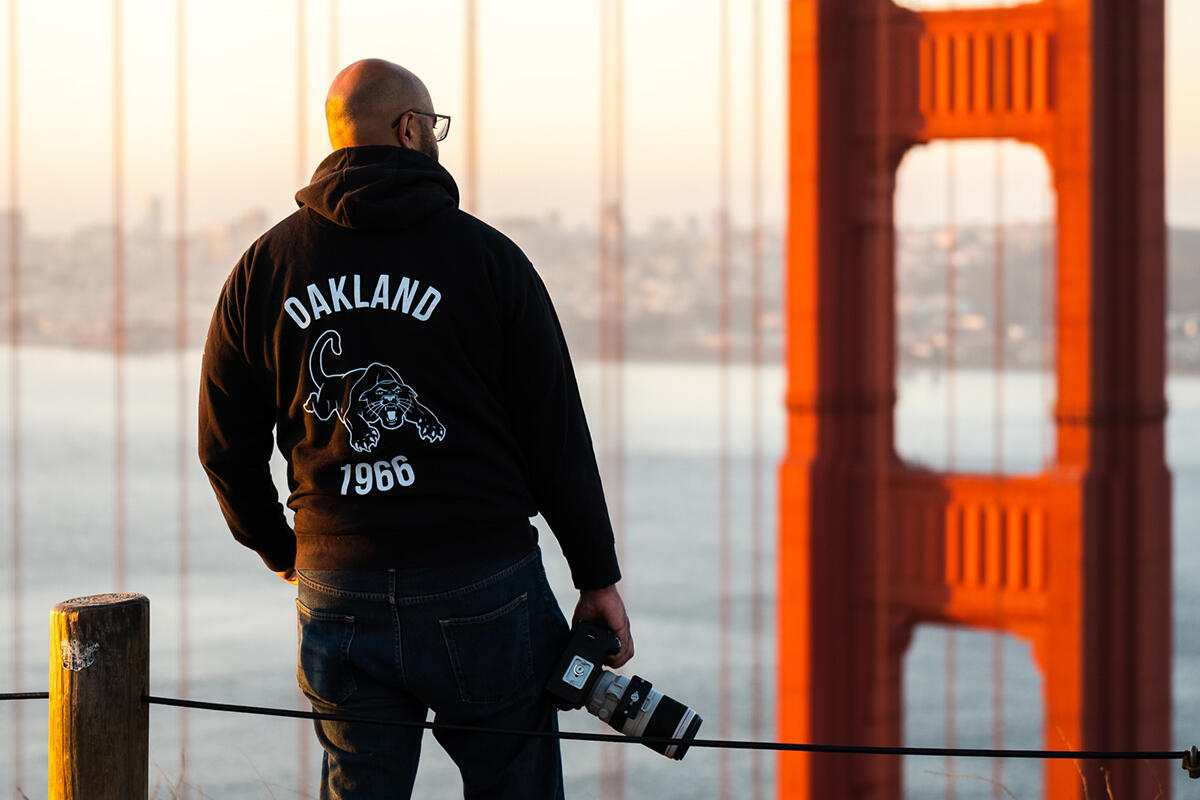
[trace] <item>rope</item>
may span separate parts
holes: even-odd
[[[871,755],[983,758],[1058,760],[1173,760],[1189,757],[1189,750],[1158,751],[1100,750],[1052,750],[848,745],[713,739],[697,739],[691,740],[662,737],[641,737],[568,731],[539,731],[471,726],[435,722],[376,719],[347,715],[248,705],[190,700],[150,695],[144,698],[146,704],[251,715],[416,728],[439,731],[548,738],[570,741],[588,741],[651,745],[686,745],[691,748]],[[0,693],[0,700],[49,699],[49,692]]]
[[[550,738],[571,741],[590,741],[650,745],[686,745],[692,748],[714,749],[779,751],[842,754],[907,756],[938,756],[953,755],[966,758],[1117,760],[1165,760],[1182,759],[1189,752],[1184,750],[1162,751],[1040,750],[842,745],[714,739],[687,740],[663,737],[641,737],[568,731],[536,731],[472,726],[433,722],[371,719],[348,715],[303,711],[257,706],[187,700],[148,695],[145,700],[148,704],[255,715],[416,728],[439,731]]]

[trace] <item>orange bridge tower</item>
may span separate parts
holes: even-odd
[[[1051,0],[1001,8],[915,12],[882,0],[791,0],[787,290],[788,442],[780,474],[779,629],[779,735],[783,740],[894,745],[902,740],[902,656],[917,622],[966,625],[1014,633],[1031,641],[1044,683],[1046,747],[1169,749],[1171,666],[1170,478],[1164,456],[1164,25],[1162,0]],[[1025,476],[941,474],[904,465],[892,446],[895,388],[893,191],[896,167],[907,148],[936,138],[1016,138],[1039,147],[1049,163],[1057,204],[1055,453],[1043,474]],[[819,800],[891,800],[901,795],[898,758],[784,754],[779,763],[780,797]],[[1151,797],[1168,782],[1166,765],[1124,761],[1107,765],[1117,798]],[[1083,798],[1079,775],[1071,761],[1046,762],[1046,799]]]

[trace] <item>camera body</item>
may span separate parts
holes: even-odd
[[[590,712],[624,735],[692,741],[702,723],[702,718],[692,709],[654,689],[651,683],[636,675],[631,678],[603,669],[605,657],[619,652],[620,642],[613,632],[595,623],[581,621],[575,625],[570,642],[550,676],[546,688],[557,706],[564,710],[585,707]],[[683,759],[689,745],[653,743],[645,746],[676,760]]]

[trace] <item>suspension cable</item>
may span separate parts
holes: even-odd
[[[876,327],[866,346],[874,350],[867,355],[874,369],[863,377],[872,391],[873,409],[867,434],[871,441],[871,502],[867,504],[870,513],[874,573],[872,607],[874,618],[872,666],[868,673],[871,684],[871,699],[864,710],[864,719],[873,716],[878,738],[882,742],[899,711],[890,702],[888,689],[892,684],[894,666],[891,653],[892,626],[890,598],[891,566],[891,429],[892,399],[895,383],[894,331],[878,327],[881,321],[894,318],[890,273],[870,276],[876,287],[885,286],[889,292],[876,288],[869,296],[873,306],[867,309],[867,317]],[[869,261],[880,272],[885,265],[891,266],[894,258],[894,242],[892,234],[894,169],[890,159],[892,62],[891,3],[876,3],[875,8],[875,92],[874,145],[871,180],[867,182],[875,192],[870,233],[874,250]],[[887,773],[870,776],[871,784],[883,784]]]
[[[993,410],[994,416],[993,473],[997,479],[1003,475],[1005,466],[1004,449],[1004,397],[1006,353],[1005,304],[1005,265],[1003,193],[1003,140],[996,144],[994,263],[993,274],[993,369],[994,393]],[[994,747],[1002,747],[1004,740],[1004,662],[1003,658],[1004,634],[993,631],[991,639],[992,681],[992,741]],[[1000,800],[1000,785],[1003,778],[1003,767],[999,760],[993,763],[992,786],[992,800]],[[1000,528],[993,533],[1001,538],[1006,526],[1004,512],[1001,511]],[[1001,592],[996,591],[998,605]],[[992,565],[997,571],[1000,565]]]
[[[751,361],[751,415],[750,528],[751,592],[750,735],[757,740],[763,735],[763,690],[761,676],[763,669],[762,575],[761,570],[763,527],[762,500],[762,422],[761,415],[762,393],[762,308],[763,302],[762,193],[762,0],[753,0],[751,8],[752,102],[751,235],[751,308],[750,315]],[[751,800],[761,800],[763,777],[761,753],[754,751],[751,757]]]
[[[178,535],[179,659],[179,692],[185,696],[189,691],[189,617],[188,612],[189,584],[188,467],[190,463],[187,431],[190,408],[189,373],[187,354],[188,303],[187,220],[187,144],[186,0],[176,0],[176,232],[175,249],[176,283],[176,329],[175,333],[177,406],[176,410],[178,503],[177,516]],[[179,715],[180,776],[178,783],[181,793],[187,793],[187,755],[189,735],[188,715],[185,708]]]
[[[464,52],[463,77],[464,85],[464,112],[465,120],[464,157],[465,191],[461,192],[465,199],[464,210],[476,215],[480,213],[477,140],[478,110],[477,90],[478,80],[477,57],[477,0],[464,0],[463,48]]]
[[[113,256],[114,433],[114,492],[115,580],[118,591],[123,591],[126,583],[126,515],[125,432],[125,267],[124,228],[124,138],[123,13],[122,0],[113,0],[112,11],[113,85]]]
[[[10,553],[11,582],[10,586],[12,679],[14,688],[21,683],[22,649],[21,625],[22,609],[21,467],[20,338],[20,246],[21,228],[19,179],[18,76],[18,0],[9,0],[8,68],[9,90],[8,100],[9,170],[9,214],[8,227],[9,261],[9,341],[10,348],[9,379],[10,413],[10,488],[9,515],[12,539]],[[23,750],[23,720],[20,706],[13,710],[13,735],[12,748],[14,788],[19,789],[22,782]]]
[[[599,434],[602,470],[605,478],[618,560],[623,561],[625,546],[625,394],[624,390],[625,328],[625,299],[624,152],[624,0],[605,0],[600,6],[600,145],[599,286],[600,301],[599,334]],[[602,796],[623,800],[626,787],[624,750],[601,747],[600,792]],[[623,589],[628,603],[628,581],[626,577]]]
[[[328,72],[330,79],[339,72],[339,64],[340,54],[339,50],[340,38],[340,15],[339,0],[329,0],[328,17]]]
[[[613,357],[613,488],[612,504],[616,532],[615,543],[620,563],[625,563],[626,542],[625,453],[625,297],[626,265],[624,199],[624,169],[625,103],[624,94],[625,48],[624,37],[625,19],[624,0],[615,0],[613,28],[614,44],[613,172],[612,176],[614,241],[612,249],[614,256],[612,280],[613,304],[612,333]],[[626,749],[617,747],[615,754],[615,774],[616,790],[613,800],[626,800]],[[630,602],[629,583],[626,579],[623,588],[626,602]]]
[[[1003,115],[997,115],[994,174],[994,212],[995,216],[993,282],[993,436],[993,475],[998,480],[1002,477],[1005,467],[1004,436],[1005,432],[1005,400],[1004,396],[1006,360],[1005,289],[1004,138]],[[1001,748],[1004,742],[1004,690],[1005,668],[1003,655],[1005,635],[994,630],[991,636],[992,686],[992,747]],[[1003,776],[1003,763],[998,760],[992,763],[992,800],[999,800]],[[1002,542],[1007,522],[1005,511],[1001,509],[998,528],[994,533]],[[1002,13],[998,10],[996,16],[997,35],[1002,29]],[[998,611],[1001,601],[1001,591],[995,590],[995,601]],[[1001,565],[995,564],[992,568],[999,571]],[[995,38],[998,43],[1001,38],[998,34]]]
[[[718,725],[721,738],[730,738],[732,708],[730,695],[731,649],[731,570],[732,554],[731,531],[731,434],[730,429],[731,401],[731,335],[730,292],[731,272],[730,212],[730,70],[730,0],[721,0],[719,24],[719,98],[718,255],[719,306],[718,311],[719,370],[718,381],[718,495],[717,524],[718,546]],[[727,800],[731,795],[731,763],[728,751],[722,751],[718,757],[718,797]]]
[[[956,377],[957,280],[955,260],[957,256],[957,181],[956,148],[953,142],[947,142],[947,204],[946,283],[947,306],[946,311],[946,363],[945,372],[946,416],[946,447],[945,460],[947,473],[953,473],[956,465],[956,436],[957,414]],[[945,689],[944,740],[947,747],[956,746],[957,686],[957,633],[954,627],[948,625],[945,630]],[[955,781],[945,781],[944,800],[954,800],[956,792]],[[948,755],[943,770],[949,774],[955,773],[954,758]]]
[[[307,165],[307,33],[306,0],[296,0],[296,124],[295,182],[298,188],[306,183]],[[311,772],[310,741],[311,735],[306,726],[297,726],[297,756],[298,764],[297,793],[304,798],[309,795],[309,776]],[[308,701],[298,687],[295,693],[297,708],[304,709]]]
[[[598,408],[599,412],[598,439],[602,474],[611,481],[611,470],[609,462],[611,455],[609,405],[610,315],[609,285],[610,275],[610,190],[611,144],[609,127],[612,101],[610,86],[611,81],[610,54],[611,25],[610,0],[602,0],[600,5],[599,88],[600,110],[599,114],[600,196],[598,226],[598,291],[600,302],[598,325],[598,371],[599,385]],[[612,778],[611,749],[602,746],[600,750],[599,792],[602,797],[611,794],[609,784]],[[620,536],[620,531],[614,528],[614,536]]]

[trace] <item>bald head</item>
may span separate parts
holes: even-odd
[[[428,90],[417,76],[402,66],[380,59],[364,59],[351,64],[338,73],[330,86],[325,107],[329,138],[334,149],[353,146],[374,145],[391,145],[419,149],[436,158],[437,147],[430,131],[423,130],[429,125],[426,118],[410,115],[399,125],[394,124],[403,113],[411,109],[432,112],[433,108]],[[433,152],[426,150],[431,144]]]

